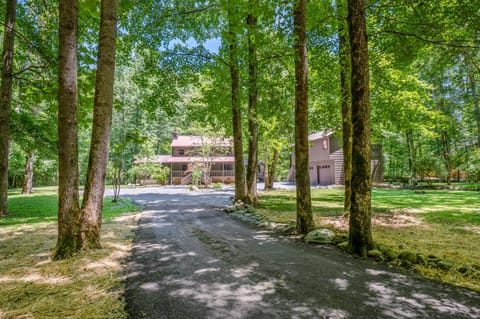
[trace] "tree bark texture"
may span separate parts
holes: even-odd
[[[101,248],[100,237],[100,232],[102,221],[103,197],[105,189],[105,181],[107,168],[112,118],[113,96],[116,44],[118,0],[101,0],[101,15],[95,96],[94,101],[94,114],[87,175],[83,200],[81,226],[82,249]]]
[[[450,158],[450,149],[448,143],[448,136],[446,130],[442,130],[441,134],[442,142],[442,153],[444,160],[445,166],[447,173],[446,177],[447,179],[447,185],[451,185],[451,172],[452,170]]]
[[[4,33],[2,56],[2,65],[0,91],[0,216],[4,216],[8,215],[8,169],[9,147],[9,138],[10,112],[12,100],[13,74],[14,46],[16,13],[17,0],[6,0],[6,9]]]
[[[229,64],[231,80],[232,119],[233,135],[235,170],[235,201],[240,200],[244,202],[248,201],[247,195],[245,175],[245,170],[243,156],[242,128],[241,115],[240,90],[240,83],[238,61],[238,50],[237,35],[235,31],[235,25],[233,8],[232,3],[228,3],[228,10],[229,28],[228,33],[229,53],[230,59]]]
[[[26,155],[26,161],[23,180],[22,189],[22,194],[30,194],[32,193],[33,181],[33,177],[34,157],[34,152],[32,151]]]
[[[268,169],[269,173],[268,175],[268,179],[265,180],[265,184],[268,190],[269,189],[273,189],[276,172],[276,168],[279,158],[279,150],[277,147],[273,147],[273,153],[271,161],[268,164]]]
[[[410,177],[408,183],[411,188],[415,188],[417,185],[417,174],[416,167],[417,159],[416,161],[417,155],[417,151],[415,145],[414,135],[412,129],[408,129],[406,132],[406,140],[407,144],[408,156],[409,169]]]
[[[257,105],[258,94],[257,79],[257,68],[256,45],[255,37],[257,22],[257,17],[252,14],[247,15],[248,35],[248,79],[249,84],[248,89],[248,129],[249,133],[248,154],[247,170],[246,174],[248,198],[250,203],[255,203],[257,200],[256,184],[258,155],[258,128]]]
[[[81,246],[80,229],[79,184],[78,157],[78,114],[77,54],[78,10],[78,2],[74,0],[60,0],[59,7],[59,28],[58,101],[58,160],[59,172],[58,201],[58,239],[57,244],[53,251],[53,259],[61,259],[69,257],[78,252]]]
[[[351,52],[351,65],[352,69],[351,78],[352,100],[352,178],[351,211],[349,221],[349,243],[352,253],[362,256],[366,256],[368,251],[373,245],[371,229],[371,166],[370,125],[369,85],[368,48],[365,15],[365,0],[348,0],[348,9],[349,33]]]
[[[351,201],[351,186],[352,164],[352,122],[351,99],[351,61],[349,40],[348,25],[346,17],[347,13],[346,6],[346,0],[336,0],[337,7],[337,11],[339,42],[340,83],[342,119],[343,139],[343,157],[344,179],[344,185],[345,189],[344,194],[344,213],[347,217],[350,213]]]
[[[269,164],[268,144],[267,141],[264,140],[263,148],[264,152],[264,190],[266,191],[271,189],[268,188],[269,172],[268,162]]]
[[[474,109],[473,111],[476,124],[477,144],[480,148],[480,104],[479,97],[476,80],[473,71],[469,70],[469,80],[471,88],[471,92],[473,99],[473,103]]]
[[[306,38],[306,0],[296,0],[294,11],[294,45],[295,67],[295,157],[296,169],[295,173],[296,181],[296,201],[297,207],[296,230],[298,234],[306,234],[315,227],[312,215],[310,186],[309,167],[308,115],[308,68]]]

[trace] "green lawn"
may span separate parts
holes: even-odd
[[[57,187],[42,187],[40,188],[35,188],[33,193],[29,195],[24,195],[20,194],[20,190],[16,189],[9,192],[9,200],[8,202],[10,215],[5,218],[0,218],[0,226],[27,224],[32,224],[46,222],[57,222]],[[137,210],[137,207],[128,201],[124,200],[114,203],[108,199],[104,199],[103,219],[107,220],[124,212]]]
[[[471,191],[429,190],[422,194],[416,194],[413,190],[387,189],[373,189],[372,196],[372,213],[388,213],[392,214],[401,213],[417,214],[426,221],[450,224],[466,224],[480,225],[480,193]],[[260,212],[264,210],[276,211],[274,218],[278,218],[278,222],[293,220],[288,213],[295,213],[295,192],[288,190],[277,190],[273,192],[268,192],[261,195],[261,201],[258,207]],[[339,188],[331,189],[312,189],[312,205],[313,213],[319,216],[339,216],[343,214],[343,189]]]
[[[373,236],[376,244],[386,246],[397,252],[410,251],[428,256],[433,255],[439,258],[452,262],[455,266],[446,272],[426,266],[415,266],[413,270],[429,277],[471,288],[480,291],[480,250],[478,246],[480,242],[480,193],[475,191],[433,190],[427,190],[423,193],[416,193],[412,190],[378,188],[372,191],[372,212]],[[343,216],[343,188],[334,188],[332,189],[312,189],[312,208],[315,222],[318,227],[327,227],[334,228],[339,235],[345,235],[349,223]],[[261,194],[260,203],[257,208],[257,214],[271,221],[290,224],[294,224],[296,219],[295,206],[295,191],[283,190],[277,190]]]
[[[0,219],[0,281],[1,285],[0,304],[0,318],[103,318],[120,319],[128,317],[124,309],[123,292],[124,262],[129,253],[134,230],[138,220],[138,207],[127,201],[113,203],[107,198],[105,202],[101,239],[103,249],[80,253],[66,260],[52,261],[50,257],[51,249],[55,246],[57,238],[57,202],[56,187],[48,188],[35,188],[32,195],[20,195],[18,190],[13,190],[9,195],[10,216]]]

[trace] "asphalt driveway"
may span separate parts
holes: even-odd
[[[480,318],[480,295],[471,291],[441,284],[418,277],[414,277],[365,260],[354,258],[335,249],[324,246],[312,246],[280,237],[267,230],[242,222],[223,212],[221,208],[231,203],[232,191],[209,191],[189,192],[185,187],[122,190],[123,195],[144,206],[144,211],[140,219],[132,253],[127,265],[128,270],[125,297],[130,318],[375,318]]]

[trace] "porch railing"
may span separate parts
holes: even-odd
[[[210,176],[213,177],[219,177],[230,176],[234,176],[234,171],[232,170],[213,170],[210,172]]]
[[[210,175],[210,177],[227,177],[234,176],[234,171],[232,170],[211,170]],[[172,171],[172,172],[171,176],[175,178],[182,177],[182,179],[185,175],[185,172],[183,171]]]

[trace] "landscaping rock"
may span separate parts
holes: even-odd
[[[344,242],[339,243],[337,246],[342,249],[347,249],[349,247],[349,243],[348,241],[344,241]]]
[[[417,254],[417,263],[423,265],[427,265],[428,263],[428,259],[425,255],[421,254]]]
[[[383,254],[380,250],[376,249],[372,249],[374,250],[370,250],[367,252],[367,256],[376,260],[383,260]]]
[[[400,265],[402,267],[408,268],[412,268],[414,264],[415,263],[410,262],[412,261],[406,260],[401,260]]]
[[[397,253],[394,251],[390,249],[388,249],[384,251],[384,255],[386,260],[389,261],[390,261],[394,260],[398,258],[398,253]]]
[[[305,241],[309,243],[313,243],[326,244],[332,243],[333,239],[335,236],[334,232],[328,229],[316,229],[307,234],[306,238],[305,236]]]
[[[460,266],[462,267],[458,268],[458,272],[464,274],[465,274],[470,270],[466,267],[464,266]]]
[[[441,260],[437,262],[437,265],[440,269],[445,270],[450,270],[454,265],[455,264],[449,261],[443,260]]]
[[[399,254],[398,258],[404,261],[407,261],[412,264],[415,264],[417,260],[417,256],[413,253],[409,251],[404,251]]]
[[[237,201],[236,203],[232,205],[225,208],[224,207],[224,211],[228,213],[247,214],[254,214],[256,210],[255,210],[254,206],[245,204],[241,201]]]
[[[256,212],[255,207],[251,205],[245,205],[246,211],[247,212],[252,214]]]

